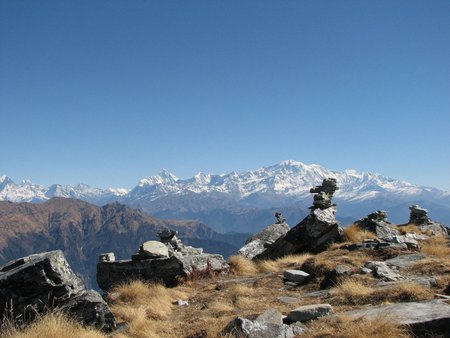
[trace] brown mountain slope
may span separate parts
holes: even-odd
[[[129,258],[143,241],[155,239],[158,231],[165,227],[178,230],[182,239],[191,244],[203,243],[216,248],[221,246],[232,252],[235,248],[220,241],[222,235],[216,233],[206,226],[196,221],[172,221],[160,220],[146,214],[140,210],[130,208],[119,203],[115,203],[100,207],[78,200],[63,198],[55,198],[41,204],[0,202],[0,264],[19,257],[34,253],[51,250],[60,249],[65,253],[66,257],[73,268],[85,281],[89,285],[95,284],[95,272],[98,255],[104,252],[115,252],[117,259]]]

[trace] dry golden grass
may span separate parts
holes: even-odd
[[[337,318],[323,318],[312,322],[309,326],[311,329],[300,337],[305,338],[370,338],[390,337],[403,338],[407,338],[411,337],[407,330],[393,323],[388,321],[384,318],[377,318],[373,320],[369,320],[364,318],[354,319],[346,318],[341,316]]]
[[[230,263],[230,269],[231,273],[236,275],[239,276],[248,276],[258,274],[258,269],[256,265],[253,261],[248,259],[241,256],[232,256],[229,261]]]
[[[13,325],[9,325],[2,333],[2,337],[9,338],[71,338],[75,337],[98,338],[106,338],[107,336],[92,328],[83,327],[83,326],[61,313],[51,313],[37,319],[36,321],[22,330],[15,329]]]
[[[341,283],[336,287],[332,289],[333,303],[340,304],[358,305],[367,304],[379,304],[385,302],[406,302],[433,299],[434,295],[430,290],[420,284],[412,283],[396,283],[391,286],[379,287],[370,286],[366,285],[364,281],[349,278]]]
[[[421,249],[420,251],[427,254],[432,255],[444,260],[448,265],[450,262],[450,250],[449,241],[445,238],[435,236],[437,237],[432,237],[426,240],[421,242]]]
[[[375,233],[359,228],[355,223],[344,229],[344,240],[353,243],[359,243],[363,241],[365,239],[376,239],[377,237]]]
[[[174,307],[173,303],[177,300],[187,298],[187,288],[175,288],[169,289],[162,285],[135,280],[115,287],[110,293],[109,296],[112,310],[118,321],[126,321],[129,325],[129,330],[128,335],[121,334],[122,337],[132,337],[137,338],[166,336],[170,333],[171,326],[170,322],[165,321],[171,314]]]
[[[427,258],[420,260],[416,262],[411,266],[405,268],[404,272],[409,274],[420,275],[441,275],[450,274],[450,265],[447,259],[439,259],[435,257],[427,257]]]
[[[400,234],[404,235],[408,233],[423,234],[423,233],[416,224],[408,224],[406,225],[398,226],[396,227],[400,233]]]

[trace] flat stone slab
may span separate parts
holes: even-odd
[[[143,256],[147,258],[168,258],[169,256],[168,248],[166,245],[159,241],[147,241],[143,243],[139,249],[139,255]]]
[[[297,283],[301,283],[305,281],[310,275],[307,273],[301,270],[285,270],[283,274],[285,280],[291,282]]]
[[[299,307],[291,311],[287,316],[287,320],[291,322],[296,322],[298,321],[303,322],[319,318],[320,317],[327,316],[333,314],[334,312],[330,304],[315,304],[311,305],[307,305]]]
[[[280,297],[278,297],[277,300],[283,303],[288,304],[295,304],[299,302],[301,300],[295,297],[283,296]]]
[[[401,325],[407,325],[411,327],[415,333],[434,332],[446,336],[450,336],[450,305],[437,299],[437,301],[400,303],[379,306],[375,306],[360,310],[355,310],[338,314],[341,315],[356,318],[364,317],[371,320],[375,320],[378,318],[383,318],[394,322]]]
[[[398,256],[394,258],[386,260],[385,263],[389,266],[395,266],[399,268],[403,268],[408,267],[413,265],[417,262],[427,257],[426,256],[426,255],[419,253],[414,253],[416,254],[411,254]]]

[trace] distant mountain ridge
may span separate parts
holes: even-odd
[[[100,207],[80,200],[65,198],[54,198],[43,203],[17,203],[0,201],[0,265],[17,258],[39,252],[61,249],[73,268],[89,285],[94,283],[95,272],[98,255],[105,252],[115,252],[117,259],[125,259],[137,252],[138,248],[144,241],[157,239],[157,233],[164,228],[169,228],[177,230],[181,239],[187,244],[204,247],[205,252],[221,253],[228,257],[239,248],[248,236],[248,234],[234,235],[223,235],[215,232],[207,226],[197,221],[161,220],[146,214],[140,210],[131,208],[117,202]]]
[[[226,174],[209,174],[199,173],[188,179],[180,179],[166,170],[162,170],[158,175],[142,179],[133,189],[99,189],[80,184],[74,187],[66,185],[55,185],[45,187],[25,181],[17,185],[5,176],[0,177],[0,200],[41,202],[53,197],[67,197],[80,199],[99,205],[118,201],[164,218],[197,218],[220,231],[255,231],[271,222],[270,215],[274,208],[295,210],[292,215],[296,218],[306,214],[306,208],[312,203],[309,189],[328,177],[336,178],[340,188],[335,195],[335,200],[343,218],[358,218],[371,211],[382,208],[393,210],[393,219],[400,222],[406,217],[408,203],[419,203],[431,208],[431,215],[445,222],[450,221],[450,193],[435,188],[418,186],[410,183],[376,174],[360,172],[354,170],[334,171],[315,164],[306,164],[297,161],[287,160],[271,166],[241,173],[233,172]],[[253,225],[248,223],[237,225],[240,220],[231,216],[243,214],[249,217],[249,222],[253,211],[265,215],[260,219],[255,219]],[[220,221],[213,217],[216,213],[225,213]],[[433,210],[439,210],[439,215],[433,215]],[[290,223],[295,223],[299,219],[293,219]]]

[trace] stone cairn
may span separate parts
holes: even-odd
[[[299,223],[262,252],[256,255],[253,259],[257,260],[266,259],[276,259],[291,254],[295,254],[303,252],[312,252],[316,253],[325,250],[333,242],[341,239],[341,230],[336,219],[336,205],[332,203],[332,199],[334,192],[338,190],[336,179],[332,178],[326,178],[320,185],[310,189],[310,192],[315,194],[313,200],[313,204],[310,208],[310,213]]]
[[[336,179],[332,178],[327,178],[323,180],[322,185],[314,187],[310,189],[310,193],[314,193],[313,206],[310,207],[311,210],[318,209],[326,209],[332,206],[336,206],[332,202],[332,198],[334,193],[338,190],[337,183]]]
[[[428,210],[420,207],[417,205],[413,205],[409,208],[410,210],[410,217],[409,222],[410,224],[421,225],[428,224],[432,223],[431,219],[428,216]]]

